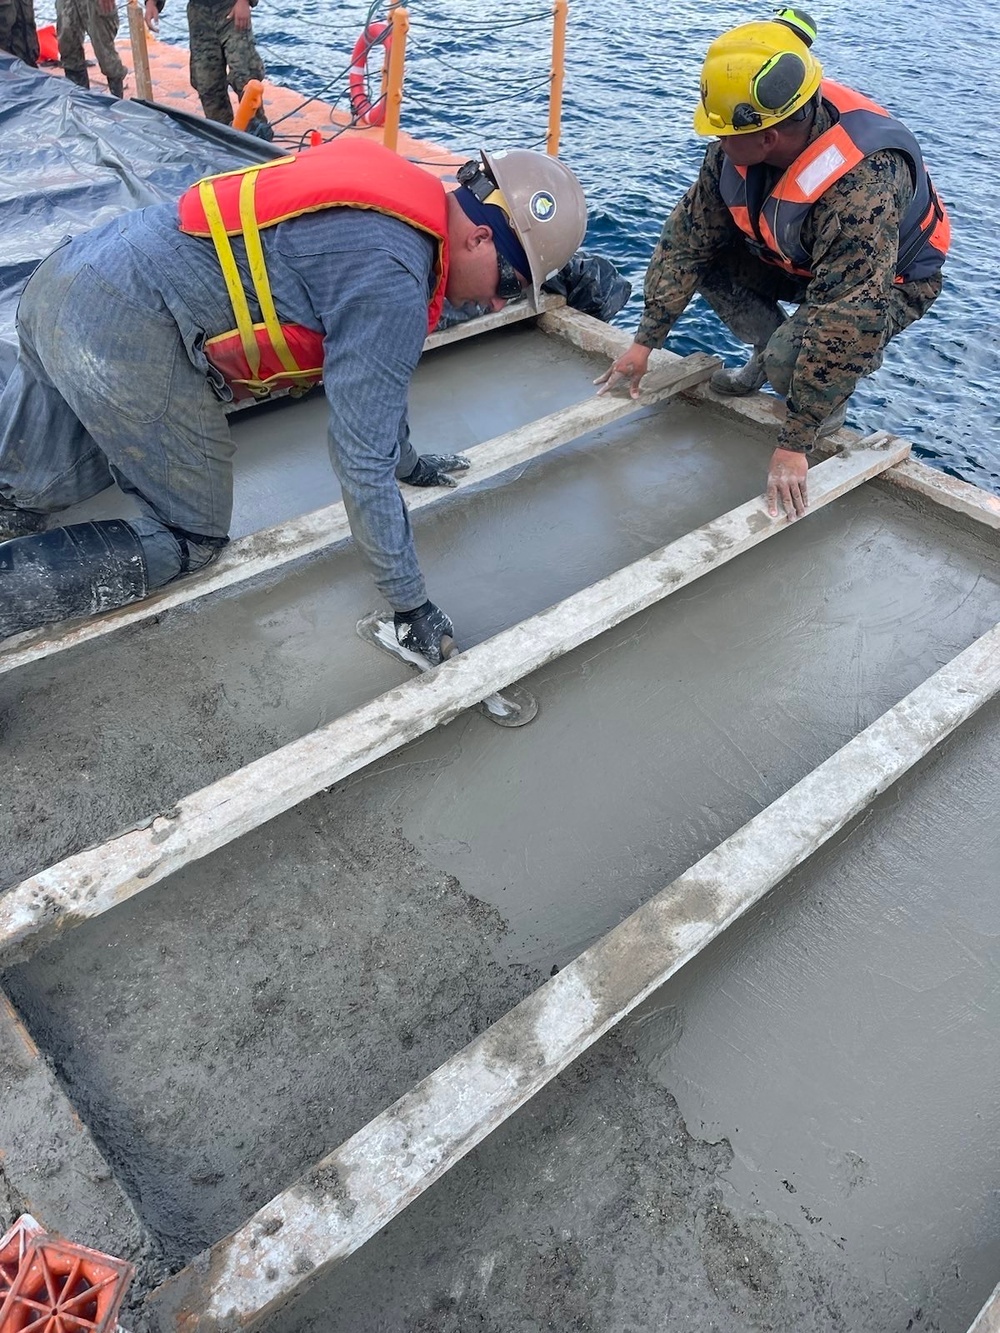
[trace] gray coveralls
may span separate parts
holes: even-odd
[[[67,243],[42,263],[25,287],[18,315],[19,359],[0,399],[0,497],[21,509],[49,515],[83,501],[114,482],[139,499],[143,516],[129,523],[140,539],[151,589],[208,562],[228,537],[232,503],[232,439],[222,401],[232,394],[203,354],[205,339],[234,328],[234,320],[212,241],[178,232],[176,204],[166,203],[127,214]],[[322,332],[330,450],[355,539],[373,569],[377,586],[394,610],[410,610],[427,598],[397,477],[411,474],[418,462],[407,428],[407,391],[425,339],[436,247],[426,235],[398,220],[368,211],[337,208],[297,217],[261,233],[278,317]],[[233,242],[255,318],[259,318],[242,241]]]

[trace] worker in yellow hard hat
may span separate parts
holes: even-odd
[[[668,218],[645,278],[645,309],[633,344],[600,379],[602,393],[625,379],[636,397],[652,349],[660,347],[696,292],[703,296],[735,336],[754,349],[744,366],[717,371],[710,383],[719,394],[748,394],[769,383],[786,400],[787,412],[769,468],[767,490],[770,513],[797,517],[807,508],[807,457],[818,440],[843,425],[848,400],[858,380],[879,368],[887,341],[924,314],[940,292],[950,233],[948,218],[930,180],[914,135],[884,109],[859,93],[827,79],[812,50],[816,25],[803,10],[781,9],[772,19],[744,24],[720,36],[708,47],[693,124],[697,134],[712,137],[698,177]],[[787,318],[779,302],[798,306]]]

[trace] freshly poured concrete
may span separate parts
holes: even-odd
[[[868,487],[530,679],[543,710],[534,724],[512,735],[471,714],[91,923],[6,978],[10,990],[139,1208],[176,1263],[223,1234],[565,961],[837,748],[1000,617],[1000,566],[994,545]],[[845,863],[812,879],[813,864],[665,991],[623,1038],[604,1045],[305,1303],[281,1329],[651,1328],[964,1329],[996,1279],[996,1099],[997,953],[997,710],[992,710],[890,795],[817,864]],[[354,638],[353,622],[377,600],[350,549],[272,581],[4,677],[0,692],[10,798],[0,824],[5,884],[121,827],[402,679],[402,670]],[[769,446],[696,408],[675,404],[532,465],[521,479],[417,518],[418,544],[431,590],[475,642],[747,499],[760,488]],[[421,447],[463,447],[591,392],[592,363],[523,330],[436,354],[423,364],[412,423]],[[321,404],[304,403],[236,428],[300,441],[290,512],[327,502]],[[248,528],[283,516],[264,500],[281,475],[249,469],[242,492]]]

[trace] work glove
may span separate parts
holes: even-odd
[[[401,646],[424,657],[433,666],[438,665],[446,654],[442,647],[442,639],[454,640],[454,626],[448,615],[429,600],[415,609],[407,612],[395,612],[394,623],[397,639]],[[451,644],[446,644],[445,648],[450,650]]]
[[[468,470],[471,465],[470,459],[464,455],[442,455],[429,454],[418,457],[417,465],[410,474],[399,479],[407,484],[420,487],[440,486],[447,487],[454,487],[458,484],[448,473]]]

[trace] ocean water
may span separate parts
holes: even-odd
[[[984,0],[954,0],[946,12],[912,2],[874,6],[866,0],[809,6],[820,32],[814,49],[829,75],[866,93],[899,115],[917,135],[954,227],[944,292],[927,316],[890,344],[880,372],[858,385],[848,421],[860,430],[889,429],[911,439],[923,460],[1000,494],[1000,223],[1000,156],[989,114],[1000,102],[995,53],[1000,47],[1000,10]],[[697,172],[705,146],[690,127],[701,61],[712,37],[738,23],[769,15],[771,6],[685,0],[575,0],[570,9],[561,154],[585,184],[591,219],[586,246],[612,259],[634,284],[633,299],[614,323],[633,330],[641,309],[642,277],[666,215]],[[472,154],[478,146],[545,146],[552,11],[548,2],[508,0],[477,8],[452,0],[411,0],[402,124],[411,134]],[[302,0],[292,5],[261,0],[253,15],[258,44],[272,80],[346,107],[346,67],[369,10],[362,5]],[[667,343],[680,354],[703,349],[738,363],[743,351],[706,306],[696,299]],[[161,36],[185,43],[184,6],[173,0],[164,14]],[[330,131],[329,118],[317,107],[316,128]]]

